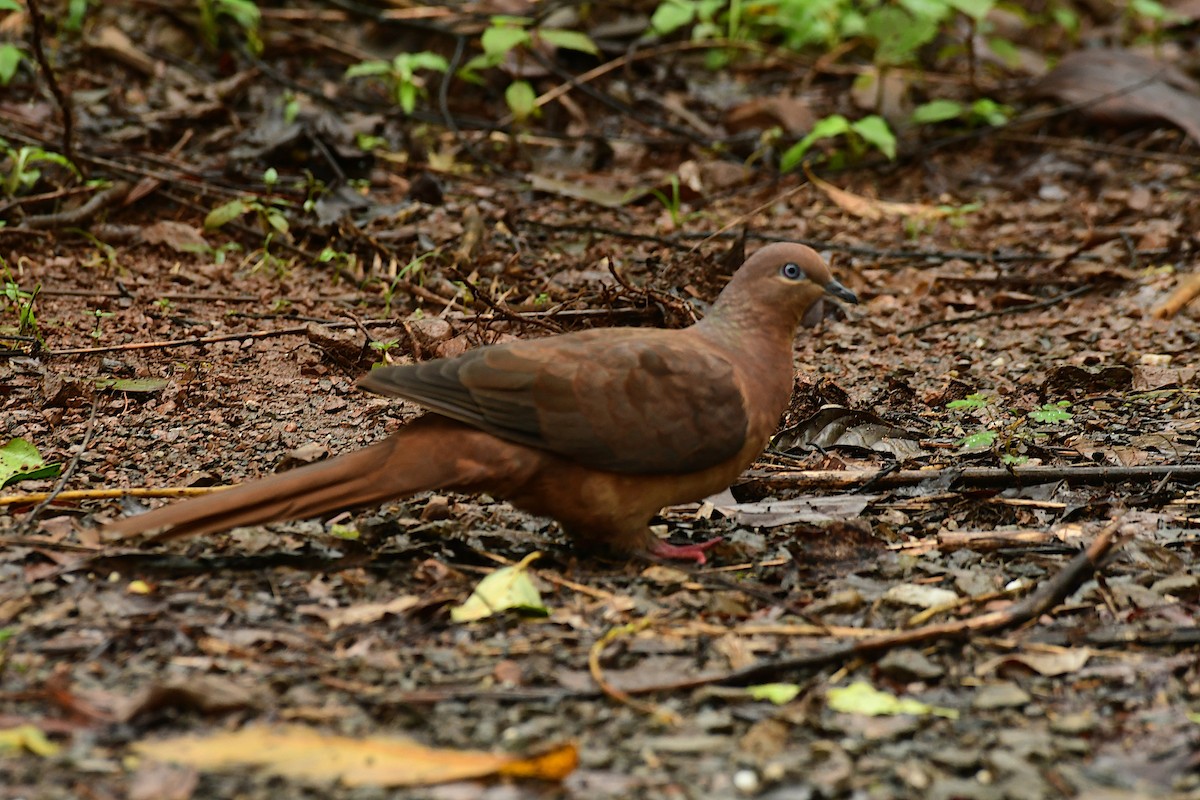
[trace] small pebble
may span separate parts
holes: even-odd
[[[759,791],[761,783],[758,774],[753,770],[747,769],[743,769],[734,773],[732,780],[734,787],[741,793],[745,795],[751,795],[755,794]]]

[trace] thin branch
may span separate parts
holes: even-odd
[[[1061,481],[1074,485],[1098,485],[1129,482],[1148,483],[1168,478],[1189,482],[1200,481],[1200,464],[1173,464],[1112,467],[1085,464],[1080,465],[997,468],[944,468],[890,472],[886,467],[882,470],[822,470],[773,472],[760,469],[752,470],[745,474],[745,483],[758,484],[773,490],[796,489],[812,491],[849,490],[873,481],[877,488],[891,489],[950,478],[950,483],[957,488],[1005,488],[1035,485]]]
[[[72,107],[69,99],[62,89],[44,51],[43,42],[45,35],[45,22],[40,6],[40,0],[26,0],[31,22],[31,41],[35,58],[47,81],[49,88],[59,107],[63,119],[62,144],[62,154],[70,163],[75,164],[74,143],[74,120]]]

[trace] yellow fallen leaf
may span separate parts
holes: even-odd
[[[23,750],[44,757],[53,756],[59,752],[59,746],[48,740],[43,732],[31,723],[6,729],[0,729],[0,753]]]
[[[428,748],[406,739],[389,737],[356,738],[326,734],[299,726],[272,727],[252,726],[240,731],[135,743],[133,750],[142,757],[183,764],[207,771],[231,770],[240,767],[254,767],[282,777],[321,782],[340,780],[345,786],[416,786],[501,775],[557,781],[569,775],[579,763],[576,745],[566,744],[532,757],[474,751],[460,751]]]
[[[871,716],[912,715],[917,716],[933,715],[954,719],[958,717],[958,711],[952,708],[932,706],[910,698],[899,698],[889,693],[875,689],[865,682],[858,681],[846,687],[828,689],[826,693],[826,703],[829,708],[836,711]]]
[[[456,622],[467,622],[479,620],[501,611],[513,609],[524,613],[545,616],[549,613],[543,604],[539,593],[529,576],[527,569],[530,563],[540,556],[540,552],[534,552],[515,565],[498,569],[485,577],[478,583],[472,594],[464,604],[451,609],[451,619]]]
[[[746,687],[746,691],[754,700],[767,700],[777,705],[784,705],[795,699],[801,691],[801,687],[795,684],[781,683],[770,683]]]
[[[806,175],[812,183],[823,192],[841,209],[855,216],[870,220],[879,220],[888,217],[935,219],[945,217],[955,213],[955,209],[944,206],[932,206],[921,204],[881,201],[857,195],[835,186],[817,177],[810,172]]]

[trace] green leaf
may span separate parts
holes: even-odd
[[[895,160],[897,143],[895,137],[886,121],[878,115],[871,115],[853,123],[850,128],[867,142],[875,147],[891,160]]]
[[[239,26],[247,30],[257,30],[261,19],[261,13],[256,3],[251,0],[215,0],[218,11],[227,15],[234,19]]]
[[[826,693],[826,703],[830,710],[866,716],[882,716],[907,715],[922,716],[933,715],[951,719],[958,719],[958,711],[952,708],[932,706],[910,698],[899,698],[889,693],[875,689],[865,682],[858,681],[846,687],[830,688]]]
[[[834,114],[817,122],[806,136],[784,153],[781,159],[780,169],[784,172],[791,171],[800,163],[804,155],[817,140],[832,138],[844,134],[850,130],[850,123],[843,115]]]
[[[949,5],[964,14],[970,17],[976,21],[980,21],[991,11],[995,4],[994,0],[948,0]]]
[[[372,61],[366,61],[350,66],[346,71],[344,75],[345,79],[353,79],[361,77],[385,75],[391,73],[393,67],[388,62],[380,60],[374,60]]]
[[[334,537],[345,540],[357,540],[361,538],[360,532],[354,526],[334,523],[330,528],[329,533]]]
[[[986,407],[990,402],[989,398],[984,394],[980,393],[972,393],[965,398],[952,401],[947,404],[947,409],[976,409]]]
[[[1013,68],[1017,67],[1021,64],[1022,54],[1016,45],[1007,39],[1000,37],[990,37],[987,42],[994,54],[998,56],[1007,66]]]
[[[1040,408],[1029,413],[1029,417],[1039,423],[1056,423],[1070,421],[1074,416],[1065,410],[1071,404],[1067,401],[1060,401],[1056,403],[1046,403]]]
[[[417,89],[416,85],[410,82],[402,82],[397,85],[396,92],[398,102],[405,114],[411,115],[415,108],[417,93]]]
[[[68,11],[65,23],[66,30],[77,31],[81,29],[83,21],[87,11],[88,4],[88,0],[69,0],[68,5]]]
[[[993,445],[996,439],[997,435],[994,431],[986,430],[980,430],[961,439],[959,443],[964,449],[973,450],[989,448]]]
[[[485,54],[493,56],[503,56],[516,47],[528,44],[531,40],[530,34],[522,28],[493,26],[484,31],[481,37],[481,45]]]
[[[554,29],[538,29],[538,37],[542,40],[559,48],[587,53],[593,55],[600,55],[600,51],[593,41],[585,34],[577,31]]]
[[[204,221],[204,229],[215,230],[230,222],[239,218],[245,214],[248,209],[247,204],[242,199],[235,199],[213,209],[206,217]]]
[[[274,229],[281,233],[287,233],[289,229],[289,224],[287,219],[282,213],[271,210],[266,215],[267,223]]]
[[[776,705],[783,705],[795,699],[801,691],[801,687],[795,684],[779,683],[771,683],[747,687],[746,691],[754,700],[766,700]]]
[[[940,99],[929,102],[917,107],[911,114],[910,121],[915,124],[930,124],[958,118],[962,116],[965,110],[963,105],[956,101]]]
[[[449,68],[449,63],[444,57],[436,53],[425,51],[409,54],[409,63],[413,69],[425,69],[446,72]]]
[[[19,12],[24,11],[24,7],[14,0],[0,0],[0,11],[15,11]]]
[[[885,6],[872,11],[865,19],[865,34],[877,43],[874,61],[878,64],[904,64],[910,62],[919,48],[931,41],[938,34],[938,19],[924,15],[914,16],[897,7]]]
[[[532,116],[536,109],[536,95],[531,85],[526,81],[515,81],[506,89],[505,98],[509,108],[517,122],[522,122]]]
[[[667,35],[693,22],[696,16],[696,4],[687,0],[665,0],[654,12],[650,21],[650,25],[654,32],[661,36]]]
[[[972,103],[970,110],[973,117],[989,125],[997,126],[1006,123],[1012,116],[1014,112],[1012,107],[1002,104],[988,98],[982,98]]]
[[[24,57],[24,52],[19,48],[12,44],[0,44],[0,85],[7,85],[12,80],[21,61]]]
[[[534,551],[517,565],[498,569],[482,579],[464,605],[451,608],[451,619],[456,622],[469,622],[485,618],[500,611],[515,610],[525,614],[548,617],[550,611],[544,606],[539,593],[528,574],[528,566],[542,554]]]
[[[1146,17],[1155,20],[1161,21],[1166,19],[1168,15],[1166,8],[1160,3],[1153,0],[1131,0],[1129,7],[1136,15]]]
[[[61,468],[60,464],[46,464],[42,456],[33,445],[21,438],[14,438],[0,449],[0,487],[24,480],[42,479],[56,476]]]
[[[158,391],[166,387],[170,381],[162,378],[146,378],[124,379],[102,378],[94,380],[98,389],[109,389],[129,393],[149,393]]]

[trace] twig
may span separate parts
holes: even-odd
[[[876,486],[889,489],[917,485],[927,481],[939,481],[953,475],[952,485],[961,488],[1003,488],[1035,485],[1061,481],[1074,485],[1097,485],[1128,482],[1146,483],[1169,477],[1184,481],[1200,481],[1200,464],[1174,464],[1109,467],[1087,464],[1081,465],[958,469],[946,467],[926,470],[903,470],[884,475],[876,480]],[[744,483],[758,484],[776,490],[785,488],[813,491],[847,490],[876,479],[881,470],[822,470],[773,472],[757,469],[746,472]]]
[[[50,492],[0,496],[0,507],[29,503],[44,502],[48,499],[64,502],[98,499],[118,499],[126,496],[146,498],[171,498],[194,497],[209,494],[233,487],[229,486],[213,486],[211,487],[183,487],[104,489],[63,491],[56,493]]]
[[[28,216],[21,222],[21,227],[28,229],[47,229],[67,227],[79,227],[85,225],[98,213],[108,207],[119,204],[129,193],[132,187],[127,181],[116,181],[113,185],[97,193],[81,206],[52,214]]]
[[[1200,273],[1195,273],[1182,282],[1163,303],[1153,309],[1152,314],[1156,319],[1169,319],[1173,317],[1200,294]]]
[[[35,58],[47,81],[50,90],[60,110],[63,121],[62,144],[62,154],[71,164],[75,165],[74,145],[74,123],[73,112],[69,98],[65,95],[49,62],[43,48],[43,39],[45,35],[44,19],[40,7],[40,0],[26,0],[31,22],[31,41]]]
[[[632,698],[630,693],[613,685],[606,680],[600,662],[600,657],[608,644],[620,637],[635,633],[649,626],[652,620],[644,619],[638,622],[613,628],[608,631],[591,646],[588,658],[589,672],[599,688],[608,697],[618,702],[672,724],[678,724],[679,716],[671,710],[652,704],[639,701]]]
[[[94,431],[99,403],[98,398],[94,398],[92,403],[92,407],[83,439],[77,451],[67,466],[62,472],[58,481],[55,486],[25,517],[17,527],[16,533],[23,536],[29,534],[40,515],[54,499],[62,494],[66,485],[77,469],[84,454],[90,446]]]
[[[307,326],[298,326],[270,331],[260,331],[212,335],[185,339],[142,342],[133,342],[121,345],[62,349],[58,350],[44,351],[44,355],[51,356],[76,355],[170,348],[193,345],[200,345],[230,341],[237,341],[249,339],[262,339],[293,335],[303,335],[307,333]]]
[[[1071,298],[1091,291],[1097,287],[1092,284],[1086,284],[1038,302],[1008,307],[957,318],[935,320],[910,328],[899,331],[900,336],[916,334],[937,326],[974,322],[990,318],[1032,311],[1052,306]]]
[[[949,639],[962,639],[974,634],[989,634],[1021,625],[1049,611],[1068,596],[1093,573],[1115,545],[1123,517],[1109,523],[1089,545],[1056,574],[1042,583],[1036,591],[1023,600],[1006,609],[952,622],[940,623],[849,643],[799,657],[762,662],[717,678],[704,679],[697,685],[712,684],[742,686],[778,680],[799,670],[810,669],[855,658],[873,657],[895,648]]]

